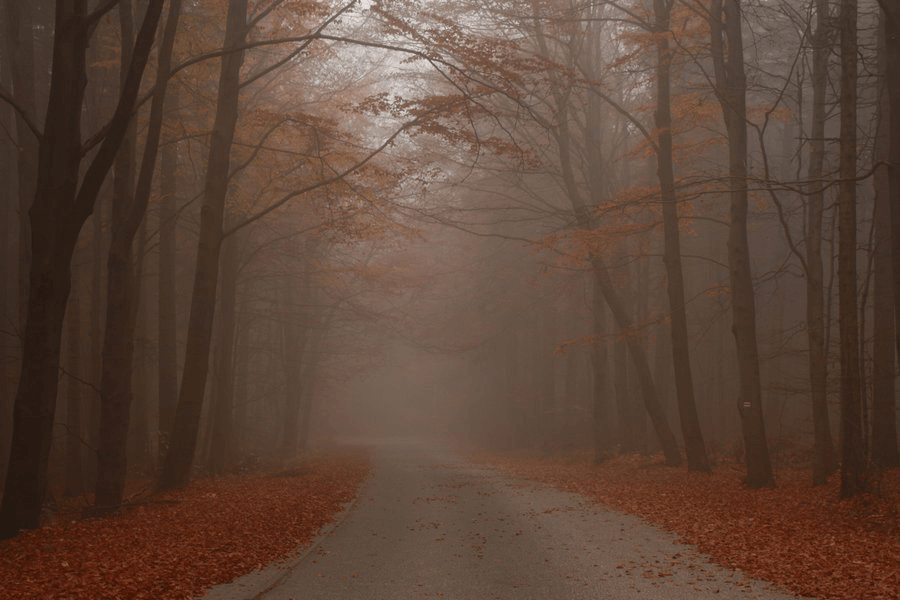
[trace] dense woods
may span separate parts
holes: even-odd
[[[0,0],[0,472],[3,476],[0,540],[37,527],[56,497],[92,494],[93,515],[120,508],[129,476],[151,476],[158,491],[184,487],[198,474],[223,474],[355,435],[430,433],[497,449],[586,450],[597,463],[621,453],[660,453],[666,464],[706,473],[723,456],[743,461],[748,487],[776,487],[781,467],[806,467],[812,486],[839,475],[842,498],[877,487],[879,472],[899,466],[896,391],[900,303],[900,8],[890,0],[357,1],[217,0]]]

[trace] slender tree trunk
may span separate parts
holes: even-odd
[[[23,115],[16,113],[15,123],[17,155],[19,244],[18,293],[18,327],[24,327],[29,288],[28,277],[31,254],[30,225],[28,215],[37,187],[39,144],[37,137],[29,128]],[[13,97],[33,123],[37,122],[35,82],[36,74],[33,23],[30,6],[18,0],[4,0],[5,18],[5,49],[10,58]]]
[[[12,292],[17,291],[16,254],[11,251],[18,220],[16,211],[17,201],[17,166],[16,162],[17,148],[11,139],[0,144],[0,225],[0,300],[0,481],[4,478],[8,455],[14,383],[14,375],[11,366],[19,350],[13,334],[17,328],[17,311],[11,309],[14,305]],[[9,45],[2,45],[0,49],[0,85],[7,89],[11,89]],[[13,131],[15,117],[11,107],[5,104],[0,109],[0,129]]]
[[[158,484],[160,490],[186,486],[189,482],[198,436],[207,376],[214,313],[225,202],[229,184],[230,153],[238,115],[238,99],[240,68],[243,61],[243,50],[234,50],[245,43],[247,0],[232,0],[229,4],[225,36],[225,48],[231,50],[222,57],[216,113],[210,144],[199,235],[196,267],[188,326],[188,334],[184,369],[169,450],[166,456]]]
[[[839,240],[838,259],[841,386],[841,497],[852,497],[866,489],[866,470],[862,422],[861,377],[859,366],[859,342],[856,255],[856,187],[857,147],[856,143],[857,65],[857,0],[841,0],[840,30],[841,62],[840,104],[841,108],[839,210]]]
[[[80,496],[85,492],[84,477],[82,465],[82,426],[81,367],[81,306],[82,286],[73,267],[73,289],[69,299],[67,314],[68,327],[66,332],[68,361],[66,361],[68,373],[66,377],[66,409],[65,478],[63,496],[68,497]]]
[[[177,215],[176,208],[176,170],[178,146],[173,141],[161,147],[160,172],[159,229],[158,330],[158,349],[159,443],[160,459],[164,457],[168,448],[173,424],[178,391],[176,280]],[[176,103],[177,86],[173,86],[168,101],[173,107]]]
[[[234,361],[236,318],[236,298],[238,267],[238,250],[239,240],[237,236],[232,236],[223,242],[221,266],[222,275],[220,282],[219,332],[214,360],[216,378],[213,399],[212,434],[210,464],[213,473],[220,474],[227,472],[233,465],[235,457],[232,451],[233,445]]]
[[[885,40],[884,46],[885,74],[885,84],[888,96],[888,104],[890,140],[888,172],[891,213],[892,243],[892,257],[895,321],[900,323],[900,118],[893,118],[900,113],[900,79],[895,74],[900,72],[900,6],[891,0],[879,0]],[[900,361],[900,325],[895,330],[897,360]]]
[[[740,392],[738,404],[746,458],[747,473],[744,482],[749,487],[773,487],[775,483],[770,459],[763,415],[758,346],[757,342],[755,296],[751,271],[747,227],[748,203],[747,170],[746,80],[744,70],[743,44],[740,0],[713,0],[711,7],[711,42],[716,82],[715,91],[721,105],[727,132],[729,149],[730,215],[728,253],[733,319],[732,329],[737,347]]]
[[[597,284],[607,303],[619,329],[623,333],[638,379],[645,408],[650,418],[668,465],[677,467],[682,463],[676,440],[668,424],[661,406],[658,401],[652,377],[652,373],[644,350],[639,341],[633,333],[634,329],[631,318],[610,279],[607,267],[601,257],[595,255],[592,259],[593,269]]]
[[[591,281],[593,285],[592,310],[594,339],[591,349],[592,371],[592,427],[594,446],[594,462],[598,464],[611,457],[612,451],[612,444],[609,422],[610,418],[606,393],[606,380],[608,376],[608,345],[604,339],[606,332],[606,324],[604,303],[602,293],[595,281]]]
[[[116,157],[112,226],[112,235],[107,265],[108,275],[107,301],[101,386],[100,433],[98,451],[98,473],[94,507],[100,512],[115,510],[121,505],[127,470],[127,445],[133,392],[134,340],[140,281],[134,265],[133,247],[135,236],[144,217],[150,194],[162,124],[166,88],[180,7],[177,1],[171,4],[159,57],[158,77],[151,106],[151,112],[138,181],[135,187],[135,134],[132,126]],[[133,30],[130,2],[122,1],[118,5],[122,35],[126,47],[130,47]],[[123,57],[122,86],[126,84],[127,72],[124,66],[130,63],[130,53],[124,52]]]
[[[817,21],[814,40],[812,84],[813,91],[810,142],[810,159],[807,177],[812,188],[808,197],[806,247],[807,274],[806,281],[806,296],[807,334],[809,349],[809,372],[814,435],[813,485],[825,485],[829,474],[836,470],[837,464],[831,430],[827,396],[827,363],[825,333],[824,277],[822,258],[822,232],[824,208],[824,179],[826,99],[828,79],[828,58],[830,49],[827,0],[816,0]]]
[[[696,406],[690,354],[681,255],[680,236],[675,188],[672,142],[672,120],[670,102],[670,76],[671,58],[668,39],[669,31],[669,15],[668,0],[654,0],[657,35],[657,105],[655,113],[655,122],[658,136],[657,159],[657,171],[659,180],[662,206],[664,238],[664,261],[667,277],[667,291],[670,314],[672,349],[676,394],[682,434],[684,440],[688,469],[692,471],[709,472],[710,468]]]
[[[874,177],[875,193],[875,269],[873,302],[874,312],[872,437],[872,459],[874,464],[885,469],[900,466],[900,452],[898,448],[895,391],[895,322],[893,300],[891,229],[891,211],[890,180],[888,167],[877,163],[890,163],[890,124],[891,116],[887,90],[884,85],[879,93],[878,114],[878,130],[875,149],[876,168]],[[887,80],[884,27],[883,22],[879,38],[879,67],[883,77]]]

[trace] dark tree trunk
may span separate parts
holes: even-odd
[[[598,256],[594,256],[592,260],[593,270],[599,288],[602,293],[619,329],[624,336],[639,383],[645,408],[650,419],[668,465],[677,467],[682,463],[676,439],[668,424],[663,410],[657,398],[651,370],[644,349],[635,335],[631,318],[611,281],[604,261]]]
[[[177,324],[176,295],[176,256],[177,234],[176,187],[177,144],[170,142],[162,147],[160,162],[159,241],[158,257],[159,261],[158,298],[158,350],[159,444],[160,458],[164,457],[168,447],[173,424],[178,391]],[[177,87],[173,86],[173,93],[167,94],[170,104],[174,106]]]
[[[857,71],[857,0],[841,0],[840,28],[841,64],[840,103],[841,108],[840,129],[839,239],[838,260],[840,350],[841,375],[841,497],[851,497],[866,490],[866,465],[862,419],[861,380],[859,357],[859,342],[856,255],[856,183],[857,151],[856,137]]]
[[[14,388],[13,357],[18,354],[18,345],[13,334],[16,328],[17,321],[13,291],[17,291],[16,253],[11,251],[17,228],[17,149],[12,140],[4,140],[0,145],[0,217],[0,291],[0,481],[5,475],[11,429],[12,392]],[[10,74],[10,49],[8,44],[0,47],[0,85],[7,89],[12,89]],[[12,108],[5,103],[0,103],[0,128],[7,131],[13,131],[15,116]]]
[[[212,435],[210,457],[211,471],[215,474],[221,474],[230,470],[236,460],[233,450],[234,421],[233,416],[234,390],[234,360],[236,317],[236,299],[238,268],[238,237],[234,235],[224,241],[221,260],[222,275],[219,287],[219,303],[218,316],[219,324],[216,349],[214,356],[214,387],[212,415]]]
[[[727,132],[729,149],[730,217],[728,253],[733,319],[732,329],[737,347],[740,392],[738,403],[746,460],[747,472],[744,482],[748,487],[773,487],[775,483],[770,458],[763,414],[756,323],[755,293],[752,279],[747,229],[748,201],[747,164],[746,81],[744,70],[743,44],[740,0],[713,0],[711,7],[711,44],[716,80],[715,91],[721,105]]]
[[[63,495],[68,498],[82,495],[86,491],[82,463],[82,428],[81,361],[81,306],[82,286],[73,269],[73,287],[67,311],[68,327],[66,333],[67,344],[66,407],[65,477]]]
[[[831,430],[827,396],[827,361],[825,335],[824,277],[822,258],[822,233],[824,206],[824,180],[826,99],[828,79],[828,59],[831,44],[827,0],[817,0],[816,7],[817,17],[814,41],[812,84],[813,90],[810,141],[810,159],[807,177],[812,187],[808,199],[806,245],[806,291],[807,336],[809,347],[809,372],[814,435],[813,485],[825,485],[828,475],[836,470],[837,464]]]
[[[115,510],[121,505],[127,470],[127,446],[131,408],[133,397],[134,337],[140,283],[134,266],[133,247],[135,235],[143,220],[150,195],[163,117],[166,88],[180,7],[177,1],[171,4],[161,46],[157,83],[154,92],[141,166],[136,188],[134,182],[135,138],[132,126],[116,157],[111,241],[107,265],[108,282],[101,390],[100,431],[98,451],[98,471],[95,501],[95,508],[101,512]],[[122,37],[130,47],[133,27],[130,2],[123,1],[118,4]],[[123,53],[123,65],[130,63],[129,53]],[[123,87],[127,82],[127,73],[123,67],[122,78]]]
[[[225,49],[232,49],[222,57],[215,121],[211,137],[201,216],[196,265],[188,327],[188,334],[184,368],[169,449],[164,462],[158,485],[161,490],[186,486],[189,482],[199,430],[206,384],[213,324],[225,201],[228,190],[231,148],[238,115],[238,97],[243,50],[233,50],[243,45],[246,35],[247,0],[233,0],[229,4],[225,36]]]
[[[71,283],[70,265],[78,234],[92,210],[103,181],[123,140],[132,114],[162,6],[163,0],[150,0],[135,50],[128,78],[103,141],[83,175],[81,171],[82,148],[80,122],[86,82],[86,52],[95,15],[89,15],[84,4],[57,3],[55,23],[52,78],[46,119],[40,145],[36,194],[29,213],[32,231],[28,310],[25,324],[21,373],[14,406],[12,447],[0,515],[0,540],[15,536],[20,530],[38,527],[42,502],[47,490],[47,470],[56,402],[62,324]]]
[[[672,349],[676,395],[682,434],[684,440],[688,469],[692,471],[709,472],[710,468],[696,407],[689,344],[681,255],[680,235],[675,187],[672,142],[672,120],[670,102],[670,84],[669,15],[668,0],[654,0],[657,42],[657,105],[655,113],[655,123],[658,135],[657,166],[662,206],[664,239],[664,261],[667,277],[667,291],[670,314]]]
[[[880,163],[890,163],[890,121],[891,117],[887,90],[882,88],[879,98],[878,111],[878,130],[875,149],[876,170],[874,175],[875,195],[875,251],[873,307],[874,313],[872,435],[871,452],[873,463],[882,468],[900,467],[900,452],[898,448],[895,391],[895,319],[894,315],[891,244],[891,209],[890,180],[888,167]],[[879,66],[883,77],[887,79],[884,26],[879,35]]]
[[[16,113],[15,123],[17,158],[17,173],[19,241],[18,250],[18,326],[24,327],[28,295],[28,276],[31,257],[30,223],[27,216],[37,188],[39,143],[35,133],[27,126],[26,117],[36,124],[37,120],[35,81],[36,74],[33,23],[30,6],[18,0],[4,0],[5,18],[5,50],[10,57],[13,98],[25,114]]]

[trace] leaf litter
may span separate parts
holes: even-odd
[[[101,519],[82,519],[76,511],[60,514],[53,522],[0,544],[0,600],[115,600],[185,600],[196,597],[212,585],[223,583],[299,551],[354,498],[370,467],[363,452],[347,452],[314,455],[303,460],[301,466],[275,472],[196,480],[186,489],[149,496],[128,504],[118,515]]]
[[[900,596],[900,469],[884,470],[873,483],[876,491],[850,500],[838,500],[838,475],[834,475],[826,486],[812,488],[808,470],[781,470],[776,489],[749,489],[741,486],[742,471],[734,465],[719,466],[711,475],[664,466],[656,459],[634,455],[619,457],[599,465],[560,460],[541,460],[523,455],[477,455],[477,459],[506,471],[583,495],[618,510],[641,517],[679,536],[682,542],[692,544],[718,564],[773,583],[794,594],[828,600],[897,600]]]

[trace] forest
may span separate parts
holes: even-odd
[[[129,479],[149,477],[156,492],[181,489],[200,476],[232,474],[347,439],[426,434],[497,451],[581,452],[596,464],[633,453],[656,455],[669,466],[705,473],[726,458],[740,463],[746,488],[777,488],[781,468],[803,468],[810,487],[838,478],[840,499],[874,491],[883,472],[899,467],[896,394],[900,303],[900,4],[892,0],[36,0],[0,0],[0,514],[0,541],[39,527],[48,504],[65,497],[91,497],[90,516],[112,515],[126,502]]]

